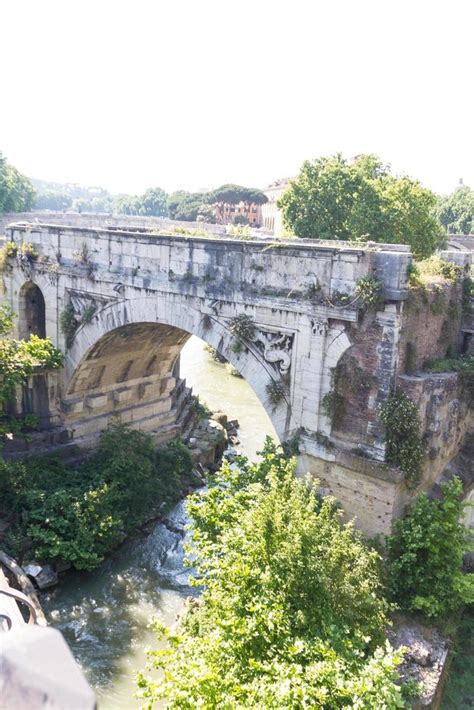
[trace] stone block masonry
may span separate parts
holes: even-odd
[[[368,533],[389,532],[393,518],[401,512],[405,499],[403,476],[384,465],[384,432],[379,420],[379,406],[394,386],[400,366],[403,316],[407,294],[407,271],[412,258],[406,247],[379,244],[360,249],[346,243],[299,240],[272,242],[144,233],[122,230],[22,223],[10,226],[8,236],[17,246],[33,243],[38,258],[9,258],[4,269],[5,296],[15,312],[25,313],[25,294],[33,282],[45,298],[44,331],[66,354],[65,366],[49,389],[45,425],[63,426],[68,440],[90,448],[113,416],[151,433],[161,442],[179,433],[191,400],[179,375],[179,352],[192,333],[221,353],[247,379],[269,415],[282,441],[296,434],[300,437],[299,472],[309,471],[320,477],[325,487],[339,497],[348,512]],[[359,279],[369,276],[379,279],[384,300],[376,312],[369,311],[354,295]],[[345,385],[345,409],[336,420],[326,406],[334,391],[334,376],[341,363],[352,376]],[[234,324],[245,315],[252,327],[245,335]],[[65,312],[70,320],[65,328]]]

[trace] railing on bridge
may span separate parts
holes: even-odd
[[[1,565],[17,580],[21,580],[26,587],[31,584],[22,569],[10,558],[0,551],[0,682],[1,694],[0,705],[5,710],[34,710],[51,707],[61,710],[95,710],[96,702],[92,691],[75,661],[64,639],[59,631],[46,626],[46,621],[34,591],[29,594],[11,587]],[[24,618],[19,605],[27,609],[28,621]]]

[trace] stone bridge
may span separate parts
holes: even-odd
[[[379,420],[379,407],[403,371],[405,355],[402,326],[411,254],[405,246],[377,244],[364,248],[346,243],[293,240],[280,242],[238,240],[214,236],[198,237],[21,223],[9,226],[8,237],[19,247],[17,256],[8,260],[4,272],[5,297],[18,315],[17,336],[47,335],[67,356],[61,372],[38,373],[22,392],[20,409],[37,413],[50,441],[58,434],[82,446],[91,446],[112,415],[152,433],[162,442],[180,433],[187,421],[190,397],[179,372],[179,354],[187,339],[194,334],[219,351],[246,379],[267,411],[281,440],[299,435],[299,470],[317,474],[324,487],[340,499],[349,515],[356,515],[360,526],[372,533],[386,532],[406,502],[408,494],[401,473],[383,464],[385,454],[384,433]],[[380,282],[382,299],[376,310],[368,308],[356,294],[360,280],[370,276]],[[343,412],[336,412],[335,379],[340,372],[346,378],[347,402]]]

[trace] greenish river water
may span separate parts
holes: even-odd
[[[128,541],[91,573],[76,573],[65,578],[61,585],[42,597],[42,603],[51,623],[61,630],[96,693],[99,710],[119,710],[140,707],[141,702],[135,698],[134,672],[145,667],[147,648],[157,646],[156,637],[148,627],[149,620],[155,616],[169,626],[174,622],[187,596],[197,591],[189,586],[188,571],[183,568],[183,536],[158,523],[149,535]],[[192,337],[181,354],[181,373],[193,389],[211,409],[220,409],[240,422],[240,451],[252,459],[262,446],[266,435],[276,436],[272,424],[252,390],[244,380],[230,375],[225,366],[214,362],[204,350],[204,342]],[[183,529],[187,521],[184,502],[180,502],[169,515],[174,528]]]

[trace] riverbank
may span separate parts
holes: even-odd
[[[144,531],[125,542],[92,572],[78,572],[63,578],[60,586],[41,594],[42,602],[49,621],[63,633],[76,659],[80,664],[97,696],[99,710],[137,710],[143,702],[135,698],[134,674],[145,666],[147,648],[157,647],[156,634],[148,625],[153,616],[170,628],[175,622],[187,597],[196,594],[195,588],[189,586],[189,570],[184,567],[183,545],[187,520],[184,502],[179,502],[166,516],[179,532],[174,532],[158,521],[146,525]],[[239,451],[253,460],[262,448],[267,435],[277,438],[269,419],[259,401],[247,383],[230,375],[225,366],[213,362],[204,349],[204,342],[192,337],[181,354],[181,373],[186,382],[210,409],[223,411],[239,421]]]

